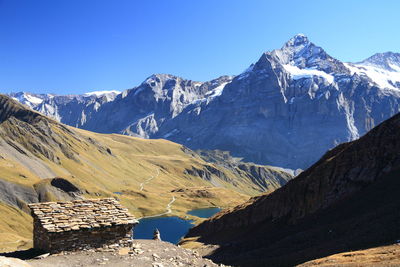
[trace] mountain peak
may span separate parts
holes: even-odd
[[[303,34],[297,34],[284,44],[281,49],[277,49],[270,52],[271,54],[279,59],[279,61],[285,64],[304,65],[304,60],[308,58],[316,58],[322,57],[326,59],[325,52],[322,48],[318,47],[311,42],[308,37]]]
[[[388,51],[390,52],[378,53],[377,53],[370,57],[356,64],[373,66],[383,68],[390,71],[400,71],[400,53],[396,53],[392,52]]]
[[[285,43],[284,47],[290,47],[305,46],[311,43],[306,35],[305,35],[301,33],[297,34],[293,37],[287,42]]]
[[[150,84],[151,86],[155,86],[155,84],[159,83],[163,83],[169,80],[176,80],[174,81],[181,79],[180,77],[170,74],[155,73],[157,74],[153,74],[147,78],[146,79],[143,83],[144,84]]]
[[[327,73],[331,73],[335,71],[342,73],[344,73],[347,71],[342,63],[338,61],[330,56],[320,47],[311,42],[307,36],[303,34],[297,34],[282,46],[284,47],[280,49],[273,50],[272,52],[268,52],[272,57],[278,60],[281,64],[295,66],[301,69],[314,69],[326,72]]]

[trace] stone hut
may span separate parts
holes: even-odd
[[[52,253],[56,253],[61,251],[76,250],[92,248],[117,248],[121,246],[128,246],[131,241],[133,232],[133,228],[138,222],[133,216],[129,214],[128,210],[120,205],[118,201],[112,198],[99,199],[77,200],[70,202],[50,202],[29,204],[34,222],[34,227],[33,238],[34,248],[40,249]]]

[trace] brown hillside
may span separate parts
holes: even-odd
[[[214,206],[230,207],[248,200],[249,196],[259,193],[263,188],[253,182],[253,176],[232,171],[226,168],[204,161],[195,153],[178,144],[164,140],[149,140],[113,134],[98,134],[63,125],[27,108],[8,97],[0,94],[0,252],[22,247],[30,247],[31,241],[32,223],[27,204],[40,201],[69,200],[79,198],[117,197],[136,217],[159,214],[169,212],[166,207],[174,199],[170,214],[184,217],[189,209]],[[193,190],[205,191],[208,197],[196,197],[189,194]],[[287,173],[281,172],[283,180],[292,178]],[[190,218],[199,221],[195,216]],[[269,179],[267,176],[259,179]],[[182,188],[182,192],[175,191]]]

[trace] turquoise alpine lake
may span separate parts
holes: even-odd
[[[208,218],[219,212],[222,209],[215,207],[213,208],[209,208],[195,209],[188,212],[187,213],[187,214],[199,217],[200,218]]]
[[[139,220],[139,224],[134,228],[134,239],[152,239],[155,228],[159,230],[161,235],[161,239],[170,243],[177,244],[182,237],[187,234],[190,228],[194,226],[193,221],[189,220],[185,220],[175,216],[169,217],[160,217],[144,218]],[[202,218],[206,218],[210,217],[221,210],[218,208],[208,208],[206,209],[197,209],[189,211],[188,214]]]

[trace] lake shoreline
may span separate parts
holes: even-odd
[[[218,207],[211,207],[209,208],[204,208],[194,209],[187,211],[185,217],[177,215],[172,215],[170,210],[157,216],[157,215],[143,217],[139,219],[139,224],[135,227],[133,237],[135,239],[152,239],[154,230],[157,229],[160,231],[162,240],[176,244],[180,241],[183,236],[188,232],[190,228],[194,227],[197,220],[189,219],[189,217],[196,217],[200,220],[206,219],[212,216],[222,209]]]

